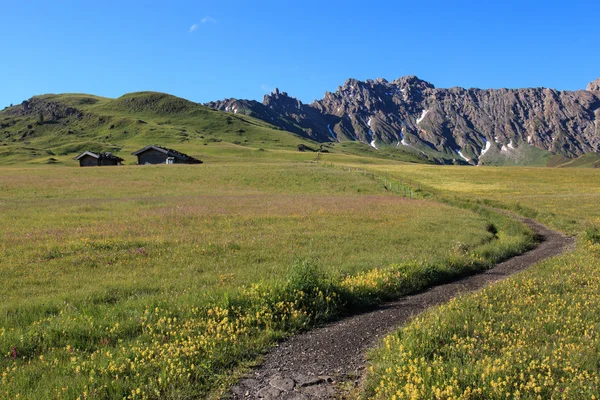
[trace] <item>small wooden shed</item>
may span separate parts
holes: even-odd
[[[94,166],[107,166],[122,165],[123,159],[114,155],[109,152],[101,153],[97,153],[86,151],[76,157],[75,160],[79,161],[81,167]]]
[[[131,154],[138,157],[138,165],[155,164],[202,164],[202,161],[188,155],[175,150],[155,145],[149,145]]]

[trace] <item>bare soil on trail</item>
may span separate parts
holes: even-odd
[[[368,312],[348,317],[295,336],[273,348],[265,357],[264,362],[247,377],[231,388],[227,398],[236,399],[335,399],[343,396],[338,391],[338,383],[348,381],[350,385],[357,384],[366,364],[365,356],[368,349],[374,347],[381,338],[406,323],[414,316],[429,308],[443,303],[458,295],[478,290],[490,283],[501,280],[547,258],[561,254],[574,245],[574,239],[563,235],[529,219],[521,219],[538,235],[540,242],[537,248],[498,264],[489,270],[445,284],[433,287],[417,294],[406,296],[396,301],[384,304]]]

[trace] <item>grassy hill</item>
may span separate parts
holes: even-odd
[[[278,152],[295,152],[298,144],[303,144],[312,149],[318,149],[320,144],[292,133],[284,131],[263,121],[247,116],[217,111],[196,103],[167,94],[154,92],[137,92],[112,99],[83,94],[69,94],[36,96],[20,105],[7,108],[0,112],[0,164],[12,164],[23,163],[76,165],[72,157],[83,151],[110,151],[125,159],[125,165],[137,162],[129,153],[149,144],[157,144],[171,147],[197,157],[228,155],[246,156],[259,150],[274,150]],[[334,153],[372,156],[369,145],[359,144],[347,149],[338,144],[326,144],[327,150]],[[401,151],[394,151],[375,155],[379,157],[414,162],[426,162],[421,156]],[[313,154],[304,158],[314,158]]]
[[[561,155],[555,155],[548,151],[523,143],[516,148],[506,148],[502,151],[498,145],[492,147],[481,159],[481,165],[494,166],[551,166],[552,161],[558,158],[567,160],[571,159]]]
[[[579,156],[577,159],[568,160],[566,163],[560,165],[560,167],[586,168],[600,168],[600,154],[596,153],[590,153]]]

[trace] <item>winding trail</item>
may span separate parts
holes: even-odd
[[[293,337],[275,347],[265,358],[264,362],[247,377],[231,388],[228,396],[232,399],[334,399],[340,397],[335,384],[342,382],[357,384],[366,364],[365,354],[368,349],[376,345],[379,339],[409,321],[413,316],[422,312],[428,308],[445,302],[458,295],[478,290],[490,283],[501,280],[547,258],[561,254],[574,245],[574,239],[563,235],[529,219],[520,219],[538,235],[540,243],[536,248],[499,264],[484,272],[441,285],[435,286],[418,294],[406,296],[396,301],[384,304],[371,311],[342,319]]]

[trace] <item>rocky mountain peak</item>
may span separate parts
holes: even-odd
[[[435,89],[434,85],[428,82],[421,79],[414,75],[410,75],[406,76],[396,79],[398,80],[391,82],[403,88],[407,87],[411,87],[419,89]]]
[[[587,86],[586,90],[589,91],[600,91],[600,78],[599,78],[594,81],[590,82]]]
[[[276,87],[272,93],[264,96],[262,104],[266,106],[272,108],[284,109],[287,108],[299,108],[303,105],[300,101],[293,97],[289,96],[287,92],[282,92]]]
[[[360,81],[354,78],[350,78],[346,80],[341,88],[346,89],[356,87],[360,82]]]

